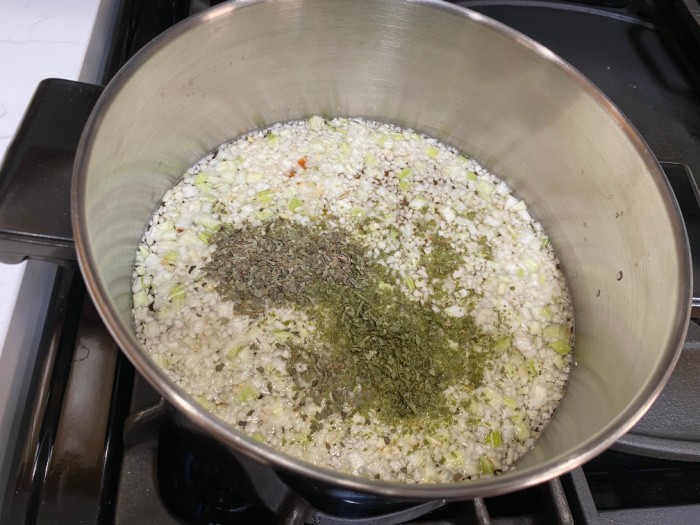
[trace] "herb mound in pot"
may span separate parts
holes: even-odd
[[[449,385],[467,381],[475,388],[481,384],[483,362],[490,355],[492,340],[479,331],[470,315],[454,318],[432,310],[432,303],[422,304],[409,298],[393,284],[397,279],[391,270],[368,257],[364,248],[345,231],[276,220],[265,225],[223,228],[213,239],[216,249],[205,271],[216,281],[218,294],[234,302],[237,311],[253,316],[262,316],[268,307],[293,306],[303,309],[318,325],[319,344],[309,347],[293,345],[288,370],[301,388],[315,384],[315,401],[339,413],[349,405],[366,416],[372,408],[385,421],[391,423],[404,418],[431,419],[450,416],[443,392]],[[296,372],[296,365],[301,362],[307,365],[303,373]]]

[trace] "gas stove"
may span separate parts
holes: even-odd
[[[503,496],[459,502],[405,502],[342,491],[319,498],[308,481],[287,477],[230,453],[215,441],[175,424],[158,394],[136,372],[117,347],[97,315],[74,262],[67,193],[73,152],[87,117],[102,89],[98,86],[53,80],[42,83],[0,171],[0,261],[16,262],[28,257],[56,261],[50,297],[15,449],[7,452],[9,481],[0,515],[0,523],[193,523],[269,523],[368,524],[421,523],[425,524],[650,523],[700,523],[700,383],[700,325],[691,322],[680,361],[669,383],[645,417],[611,449],[574,471],[544,484]],[[700,208],[694,175],[700,173],[700,5],[696,0],[608,0],[581,2],[477,0],[456,2],[510,25],[552,49],[595,83],[634,124],[659,159],[678,197],[692,244],[700,247]],[[173,24],[209,6],[210,1],[125,1],[122,5],[105,70],[105,82],[143,45]],[[40,201],[42,215],[26,211]]]

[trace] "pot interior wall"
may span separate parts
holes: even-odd
[[[315,114],[368,117],[408,126],[442,140],[478,159],[511,185],[545,227],[562,262],[575,300],[577,362],[563,403],[535,449],[519,462],[521,472],[547,463],[572,461],[641,409],[670,363],[687,318],[687,254],[674,207],[655,164],[627,128],[627,123],[584,82],[539,46],[483,23],[481,16],[429,3],[374,0],[344,1],[309,0],[230,4],[184,23],[136,57],[106,91],[86,140],[75,191],[85,253],[106,307],[117,318],[111,328],[126,335],[125,351],[131,356],[140,351],[131,333],[130,282],[134,252],[145,225],[166,189],[175,183],[188,166],[221,143],[251,129]]]

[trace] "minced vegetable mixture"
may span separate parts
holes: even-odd
[[[181,181],[167,192],[149,224],[136,255],[133,285],[133,312],[139,338],[153,358],[202,405],[236,428],[273,447],[312,463],[369,478],[413,483],[455,482],[504,472],[531,447],[561,400],[571,364],[573,313],[566,283],[546,234],[508,187],[477,163],[443,144],[407,129],[359,119],[313,117],[253,132],[222,146],[189,169]]]

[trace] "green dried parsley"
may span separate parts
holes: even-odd
[[[472,317],[453,318],[433,311],[431,304],[421,304],[404,295],[395,284],[397,275],[367,255],[366,249],[345,230],[303,225],[277,219],[260,226],[225,227],[212,238],[217,247],[204,272],[218,283],[216,289],[223,297],[234,302],[237,311],[256,317],[263,317],[267,308],[283,306],[299,308],[316,322],[315,340],[287,341],[292,357],[287,366],[298,387],[323,407],[321,418],[333,412],[346,416],[347,406],[365,415],[372,409],[386,422],[444,419],[451,416],[443,392],[449,385],[467,382],[476,388],[481,382],[484,368],[490,358],[493,340],[478,330]],[[296,371],[299,363],[306,364],[304,373]]]
[[[481,253],[480,252],[481,257],[489,261],[493,261],[493,256],[492,249],[486,236],[481,235],[477,241],[480,247]]]
[[[450,276],[460,267],[464,257],[452,246],[449,240],[441,236],[437,235],[431,237],[431,249],[430,254],[424,254],[421,258],[421,264],[425,269],[429,277],[436,279],[444,279]]]

